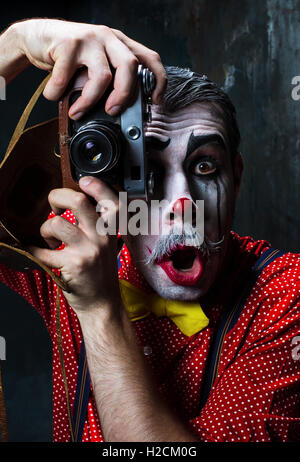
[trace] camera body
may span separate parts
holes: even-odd
[[[148,172],[144,132],[145,123],[151,121],[151,94],[155,85],[155,79],[153,73],[140,65],[138,69],[136,92],[131,104],[119,115],[115,117],[108,115],[104,108],[107,97],[112,88],[108,89],[98,103],[85,115],[81,119],[74,121],[66,116],[66,112],[81,94],[82,87],[75,85],[63,100],[60,109],[60,154],[62,158],[62,166],[63,178],[65,173],[66,179],[69,184],[71,179],[77,184],[82,176],[94,176],[108,183],[116,189],[126,191],[129,198],[142,198],[147,199],[153,193],[153,178],[152,173]],[[68,147],[68,159],[66,159],[66,143]]]

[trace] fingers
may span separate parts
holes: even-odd
[[[112,80],[112,73],[106,56],[102,53],[94,54],[91,61],[87,59],[82,58],[82,62],[88,67],[88,79],[85,83],[81,95],[71,107],[69,111],[69,116],[74,119],[78,119],[101,98]]]
[[[90,201],[87,196],[82,193],[71,190],[71,189],[64,188],[62,189],[55,189],[50,192],[48,197],[50,205],[55,214],[59,214],[66,209],[70,209],[73,213],[79,223],[79,228],[85,232],[92,228],[93,230],[95,227],[95,223],[98,217],[95,207]],[[75,227],[68,222],[66,223],[70,224],[73,228]],[[67,231],[72,229],[69,227]],[[54,219],[48,220],[50,221]]]
[[[115,69],[115,73],[113,83],[113,89],[106,102],[105,106],[106,112],[113,116],[122,111],[128,104],[133,94],[136,85],[137,77],[138,60],[134,54],[108,29],[99,29],[104,33],[103,50],[97,41],[93,41],[89,43],[89,47],[96,49],[92,56],[85,47],[79,58],[81,63],[88,67],[88,80],[84,85],[82,93],[70,110],[69,114],[72,118],[77,119],[101,98],[111,82],[113,78],[110,66]]]
[[[105,50],[110,61],[115,70],[114,81],[114,89],[107,99],[105,107],[106,111],[111,115],[115,115],[128,105],[129,101],[133,94],[136,86],[137,78],[137,71],[139,62],[136,56],[119,40],[113,34],[108,41],[107,39]]]
[[[59,99],[63,94],[69,82],[73,76],[77,68],[75,58],[75,53],[76,51],[74,45],[68,47],[68,51],[67,53],[62,50],[62,52],[56,51],[57,59],[53,58],[55,62],[52,70],[52,74],[43,92],[44,97],[51,101],[55,101]]]
[[[154,104],[160,104],[162,97],[167,85],[167,77],[166,72],[162,64],[159,54],[154,51],[135,41],[126,36],[125,34],[118,30],[112,29],[113,33],[129,48],[138,59],[140,63],[149,68],[154,74],[156,78],[156,86],[153,92],[152,97]]]
[[[99,233],[99,222],[104,223],[108,223],[112,226],[117,222],[118,206],[118,197],[107,185],[96,178],[92,177],[85,177],[80,180],[80,186],[84,193],[77,192],[67,188],[54,190],[49,193],[49,202],[53,210],[56,214],[61,212],[66,209],[71,209],[78,222],[78,226],[74,226],[61,217],[57,216],[47,221],[41,228],[41,234],[51,248],[57,247],[57,240],[68,245],[72,244],[84,246],[88,242],[99,243],[104,242],[107,232],[103,232]],[[92,204],[88,196],[91,196],[97,203],[97,207]],[[114,227],[111,232],[114,234],[117,232]],[[102,213],[100,218],[97,212]]]
[[[79,229],[64,218],[59,216],[56,216],[44,222],[40,229],[40,233],[47,243],[53,248],[55,242],[63,242],[67,245],[79,245],[83,242],[84,236],[81,230]]]
[[[115,192],[106,184],[93,177],[85,177],[80,180],[79,185],[82,190],[97,202],[97,212],[101,213],[97,220],[96,227],[97,239],[103,239],[108,233],[112,235],[117,235],[117,227],[119,208],[119,199]]]
[[[153,102],[159,104],[161,96],[166,86],[167,78],[159,56],[157,53],[129,38],[120,31],[104,26],[45,19],[47,20],[33,20],[33,26],[26,29],[26,47],[30,61],[39,67],[44,68],[53,65],[52,75],[44,91],[44,96],[51,100],[56,100],[61,97],[76,70],[84,66],[88,71],[88,79],[85,83],[81,95],[69,110],[69,116],[77,120],[100,99],[112,81],[112,74],[111,67],[115,69],[114,87],[106,102],[105,110],[113,116],[127,107],[136,85],[138,63],[148,67],[156,76],[156,87],[153,93]],[[35,40],[30,39],[31,35]]]
[[[90,196],[95,199],[95,201],[101,205],[101,202],[106,201],[110,201],[112,205],[113,209],[111,212],[117,211],[118,207],[118,197],[114,191],[107,185],[103,182],[93,177],[84,177],[80,179],[79,185],[82,190],[83,191]]]
[[[64,264],[63,257],[62,252],[63,254],[63,250],[58,251],[56,250],[52,250],[39,248],[37,247],[31,246],[30,249],[31,252],[36,258],[40,260],[46,265],[51,268],[60,269],[62,268]]]

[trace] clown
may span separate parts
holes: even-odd
[[[100,203],[109,199],[115,206],[101,213],[102,219],[108,221],[119,214],[119,204],[115,191],[95,177],[85,177],[80,180],[81,193],[66,188],[50,191],[49,202],[55,214],[41,226],[41,234],[49,248],[33,248],[34,255],[47,265],[60,271],[70,291],[58,294],[56,284],[40,270],[17,274],[1,265],[0,280],[25,297],[43,316],[53,341],[54,414],[54,441],[113,441],[252,441],[293,440],[299,421],[296,404],[299,387],[299,370],[290,353],[289,345],[299,330],[299,255],[274,251],[267,242],[240,237],[231,230],[242,173],[242,158],[238,149],[240,137],[233,106],[227,95],[206,77],[187,70],[173,67],[163,68],[157,55],[118,31],[101,26],[68,23],[54,20],[30,20],[11,26],[1,37],[0,48],[4,50],[1,60],[0,73],[9,79],[30,63],[54,72],[43,94],[50,99],[57,99],[63,92],[75,69],[83,65],[88,68],[89,77],[82,94],[70,110],[70,116],[77,119],[100,98],[112,77],[107,63],[116,68],[114,87],[106,102],[106,111],[114,115],[124,108],[134,86],[134,77],[139,61],[149,67],[157,77],[152,118],[146,129],[148,160],[155,179],[154,200],[164,201],[159,225],[168,231],[165,235],[124,235],[118,268],[117,236],[98,234],[96,225],[99,217],[89,197]],[[204,240],[190,240],[186,229],[178,233],[184,210],[190,210],[192,218],[196,215],[197,200],[204,201]],[[57,302],[61,309],[63,363],[55,329]],[[85,365],[83,404],[78,406],[81,364]],[[56,250],[63,241],[64,249]]]

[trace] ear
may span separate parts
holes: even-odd
[[[235,191],[234,196],[235,194],[235,199],[236,201],[239,191],[242,177],[243,169],[244,166],[242,156],[240,152],[237,152],[234,160],[233,167],[233,171],[235,186]]]

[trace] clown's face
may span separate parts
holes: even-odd
[[[195,207],[196,200],[204,200],[204,233],[206,243],[219,243],[216,250],[213,246],[209,253],[189,246],[181,245],[172,247],[171,252],[156,259],[150,257],[155,254],[163,236],[157,235],[124,236],[124,240],[138,269],[156,292],[164,298],[183,300],[195,300],[206,294],[216,281],[223,267],[228,247],[228,236],[232,225],[235,202],[242,170],[240,156],[237,154],[233,165],[229,144],[223,121],[215,115],[208,103],[194,103],[188,107],[167,115],[163,113],[159,106],[152,106],[152,121],[146,129],[147,149],[149,157],[149,167],[154,171],[155,187],[153,199],[161,201],[165,200],[160,219],[166,233],[166,228],[171,232],[181,219],[184,207]],[[151,221],[150,206],[148,220]]]

